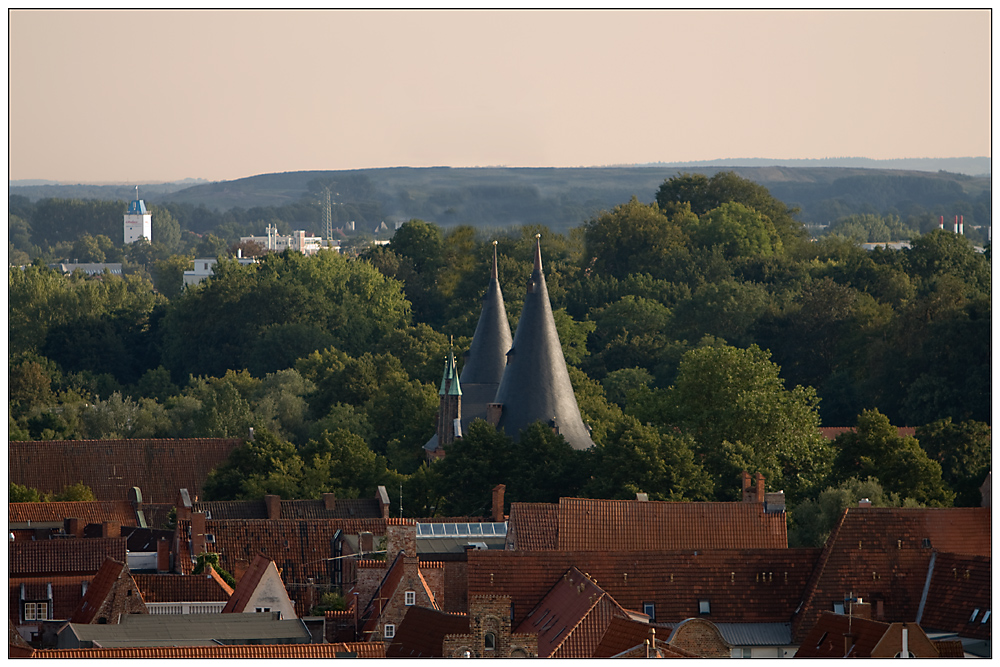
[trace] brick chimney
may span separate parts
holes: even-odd
[[[114,538],[121,537],[120,523],[113,521],[106,521],[101,524],[101,536],[104,538]]]
[[[374,537],[372,533],[367,531],[359,533],[359,550],[364,554],[370,554],[374,549]]]
[[[281,518],[281,500],[279,495],[264,495],[264,501],[266,506],[267,518],[270,520],[276,520]]]
[[[162,538],[157,541],[157,573],[166,573],[170,572],[170,555],[169,542],[166,538]]]
[[[386,565],[391,564],[401,550],[408,557],[416,557],[416,524],[409,520],[401,519],[390,519],[386,527]]]
[[[856,618],[871,620],[872,614],[871,603],[863,602],[860,597],[857,602],[852,604],[851,609],[851,614]]]
[[[741,480],[742,502],[752,502],[751,478],[748,472],[744,470],[742,471],[740,476]]]
[[[869,508],[873,506],[869,498],[863,498],[859,500],[858,505],[859,508]]]
[[[505,484],[499,484],[492,489],[492,498],[493,520],[495,522],[503,522],[505,518],[504,506]]]
[[[389,497],[385,486],[377,486],[376,499],[379,501],[381,509],[381,515],[383,519],[389,519]]]
[[[180,489],[176,503],[176,516],[177,520],[190,520],[192,509],[192,503],[188,489]]]
[[[83,538],[84,536],[85,522],[79,518],[67,518],[64,523],[64,529],[67,535],[72,535],[79,538]]]
[[[335,493],[323,493],[322,497],[324,505],[324,509],[331,512],[335,510],[336,502]]]
[[[205,523],[206,515],[202,512],[192,512],[191,517],[191,556],[196,557],[205,551]]]
[[[247,560],[239,558],[235,560],[234,569],[232,574],[237,584],[247,572],[251,564]]]

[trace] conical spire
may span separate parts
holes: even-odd
[[[439,389],[439,396],[451,395],[454,396],[461,396],[462,392],[453,350],[449,349],[448,357],[446,357],[444,369]]]
[[[499,384],[503,375],[506,363],[506,353],[510,348],[512,340],[509,324],[507,319],[503,297],[498,280],[496,240],[494,243],[490,282],[484,296],[481,314],[461,374],[462,383],[471,384]]]
[[[516,438],[522,429],[537,421],[541,421],[563,435],[574,449],[584,449],[594,446],[589,430],[583,423],[572,387],[554,321],[542,267],[540,249],[540,235],[536,235],[536,245],[533,272],[527,288],[522,311],[501,383],[498,389],[495,402],[503,405],[497,426]]]

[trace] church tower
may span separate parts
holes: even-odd
[[[495,398],[506,364],[506,352],[510,349],[512,338],[501,289],[498,280],[496,244],[494,240],[493,257],[489,284],[483,297],[481,314],[469,350],[465,353],[460,379],[460,407],[458,411],[459,429],[456,433],[452,428],[452,439],[446,443],[442,438],[442,425],[450,416],[446,409],[447,402],[442,399],[438,417],[438,431],[424,446],[428,459],[438,458],[444,455],[442,445],[448,444],[466,430],[471,422],[477,418],[486,419],[488,406]],[[455,364],[452,359],[446,363],[445,378],[449,372],[449,364]]]
[[[462,433],[461,421],[462,417],[462,390],[453,352],[449,351],[439,390],[439,409],[437,429],[437,443],[439,448],[451,444],[457,437],[461,437]]]
[[[140,237],[144,237],[151,242],[151,214],[147,212],[144,201],[138,198],[138,186],[136,186],[136,198],[130,202],[126,213],[124,216],[124,242],[126,245],[137,241]]]
[[[574,449],[580,450],[593,447],[590,430],[583,422],[571,383],[556,329],[541,263],[540,235],[536,235],[536,245],[533,271],[528,283],[522,311],[495,400],[489,407],[489,421],[505,431],[508,436],[517,439],[521,430],[538,420],[547,425],[565,438]]]

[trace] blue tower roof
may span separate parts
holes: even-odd
[[[127,212],[129,214],[146,214],[147,212],[145,205],[143,200],[137,200],[130,201]]]

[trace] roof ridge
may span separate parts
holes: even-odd
[[[827,564],[832,554],[841,529],[851,508],[847,507],[843,512],[831,531],[815,566],[812,574],[807,582],[804,595],[797,611],[793,616],[792,623],[792,638],[801,641],[802,637],[797,637],[803,629],[802,625],[806,611],[811,608],[812,602],[817,592],[817,588],[824,573]]]

